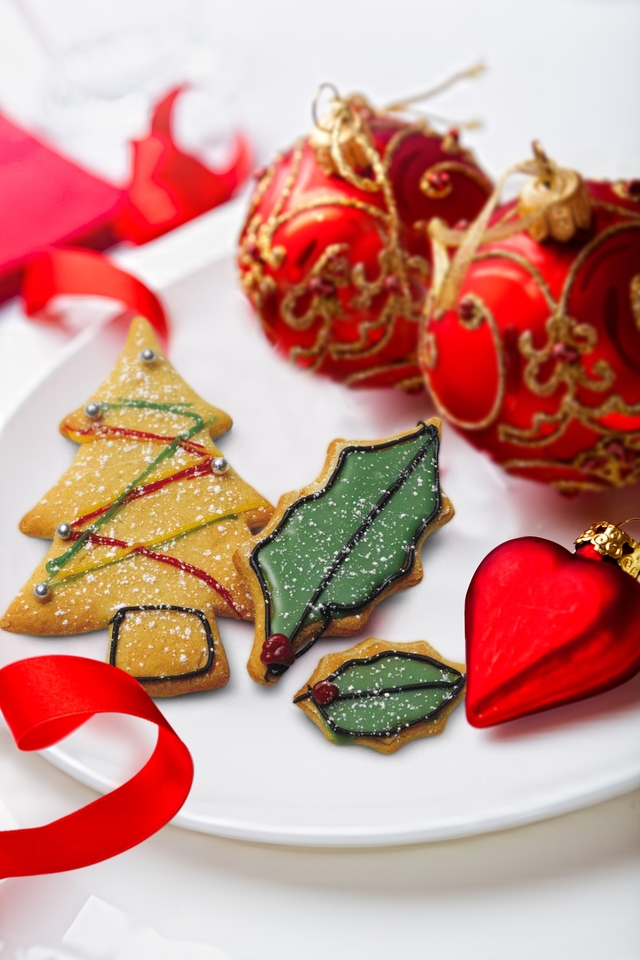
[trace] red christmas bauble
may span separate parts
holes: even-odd
[[[492,187],[468,151],[462,148],[455,130],[442,137],[423,123],[410,123],[392,115],[380,115],[360,97],[351,97],[334,110],[333,121],[340,125],[336,139],[323,128],[296,144],[260,175],[240,239],[238,260],[243,287],[258,314],[268,339],[294,363],[357,387],[399,386],[409,389],[422,389],[422,379],[417,360],[418,329],[430,273],[430,251],[425,227],[434,215],[451,224],[476,217]]]
[[[640,670],[640,584],[635,580],[640,562],[640,549],[636,542],[631,575],[614,560],[608,549],[613,544],[630,569],[632,553],[623,554],[623,545],[631,541],[613,525],[604,522],[592,526],[573,555],[557,543],[532,536],[508,541],[493,550],[481,563],[472,580],[466,597],[467,680],[466,707],[468,720],[475,727],[486,727],[595,695],[624,682]],[[602,554],[593,541],[609,539]]]
[[[569,239],[537,238],[540,229],[522,230],[508,237],[480,244],[445,309],[432,306],[422,334],[420,356],[427,383],[440,412],[474,444],[512,474],[554,484],[566,492],[622,485],[640,481],[640,183],[580,182],[582,212],[588,214],[574,231],[570,209],[559,204],[556,210],[559,234]],[[515,203],[498,207],[489,224],[494,233],[518,219]]]

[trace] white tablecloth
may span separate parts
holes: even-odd
[[[62,938],[91,894],[128,917],[117,957],[143,957],[132,945],[144,927],[156,931],[155,957],[250,960],[326,959],[447,956],[454,960],[637,960],[640,953],[640,791],[597,806],[524,828],[457,841],[372,850],[312,850],[240,843],[168,828],[135,849],[112,860],[66,876],[5,881],[0,887],[0,955],[14,957],[16,948],[44,944],[64,951],[64,956],[116,956],[104,939],[62,942]],[[640,127],[637,123],[639,4],[619,2],[428,2],[326,2],[319,6],[282,0],[261,4],[208,4],[206,12],[223,49],[240,64],[236,107],[265,159],[309,126],[309,102],[317,82],[330,79],[343,90],[361,89],[379,103],[410,93],[483,56],[492,68],[485,82],[449,93],[433,110],[459,119],[480,113],[488,122],[474,140],[492,174],[525,155],[535,135],[557,159],[597,176],[639,175]],[[12,815],[21,827],[45,822],[89,801],[95,794],[36,756],[19,754],[8,734],[0,730],[0,805],[0,825]],[[26,323],[11,304],[0,313],[0,418],[25,382],[39,375],[65,337]],[[33,78],[28,82],[28,51],[17,43],[16,10],[8,0],[0,0],[0,18],[15,31],[0,29],[0,103],[26,122],[38,110]],[[200,943],[199,951],[169,946],[165,940]],[[74,15],[72,0],[58,0],[61,16]],[[114,0],[108,7],[116,18],[125,5]],[[179,263],[173,276],[163,276],[168,287],[180,277]]]

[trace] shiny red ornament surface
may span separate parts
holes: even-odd
[[[466,710],[469,722],[475,727],[486,727],[596,695],[623,682],[640,670],[640,584],[613,562],[602,558],[588,543],[573,554],[557,543],[542,538],[528,537],[503,542],[483,560],[473,577],[467,595],[465,612],[467,672]]]
[[[423,124],[412,124],[393,116],[379,115],[359,101],[358,111],[366,125],[368,139],[380,161],[384,189],[379,178],[377,189],[364,189],[335,172],[326,173],[309,138],[296,144],[260,175],[240,241],[238,261],[243,288],[257,312],[268,339],[294,363],[356,387],[395,386],[419,390],[423,384],[417,361],[418,326],[430,277],[430,253],[425,227],[433,216],[451,225],[477,215],[492,187],[469,152],[460,146],[456,130],[442,137]],[[374,169],[354,166],[354,173],[374,184],[376,177]]]
[[[592,205],[592,227],[579,231],[570,242],[536,241],[526,232],[480,246],[464,277],[455,308],[430,314],[422,337],[420,357],[426,380],[441,413],[473,443],[511,473],[552,484],[568,492],[622,485],[640,481],[640,194],[633,181],[615,183],[586,182]],[[503,223],[516,214],[513,203],[497,209],[491,224]]]

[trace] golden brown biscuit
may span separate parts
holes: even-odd
[[[135,663],[146,662],[140,678],[163,675],[174,677],[152,685],[157,695],[222,685],[228,679],[228,669],[214,620],[215,615],[252,619],[252,598],[231,557],[270,517],[273,507],[232,469],[212,441],[231,427],[231,418],[223,411],[208,405],[182,380],[163,353],[147,321],[138,317],[132,324],[124,350],[110,375],[86,405],[63,420],[61,432],[81,445],[73,464],[19,525],[28,535],[54,538],[49,553],[7,610],[0,624],[6,630],[42,635],[72,634],[104,628],[122,607],[171,607],[202,612],[209,624],[211,639],[202,636],[203,625],[176,609],[158,615],[152,637],[146,634],[152,618],[143,615],[133,637],[131,618],[123,626],[132,656],[125,655],[121,636],[111,660],[137,676]],[[191,643],[184,634],[178,661],[160,638],[158,622],[165,628],[173,619],[177,638],[188,620],[200,639]],[[156,651],[148,664],[141,651],[145,639]]]
[[[371,638],[344,652],[329,654],[322,659],[306,685],[296,694],[294,701],[320,728],[330,741],[341,744],[354,743],[369,747],[386,754],[392,753],[411,740],[441,733],[451,712],[463,698],[465,680],[464,665],[446,660],[426,642],[392,643]]]
[[[336,440],[330,445],[324,469],[316,482],[282,497],[267,527],[236,554],[236,562],[250,586],[256,613],[256,631],[248,668],[253,679],[264,684],[274,683],[285,670],[321,636],[346,636],[361,630],[375,606],[387,596],[419,582],[423,576],[420,549],[426,537],[453,516],[453,508],[439,485],[438,464],[440,420],[434,419],[385,440],[363,442]]]

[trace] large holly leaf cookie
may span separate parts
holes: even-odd
[[[419,582],[423,576],[419,550],[426,536],[453,517],[453,507],[440,488],[438,469],[440,421],[434,419],[413,429],[384,440],[364,442],[337,440],[330,445],[325,466],[319,478],[307,487],[284,496],[265,530],[234,556],[250,587],[256,612],[256,632],[248,669],[254,681],[269,684],[278,679],[321,635],[347,636],[361,630],[375,605],[390,594]]]

